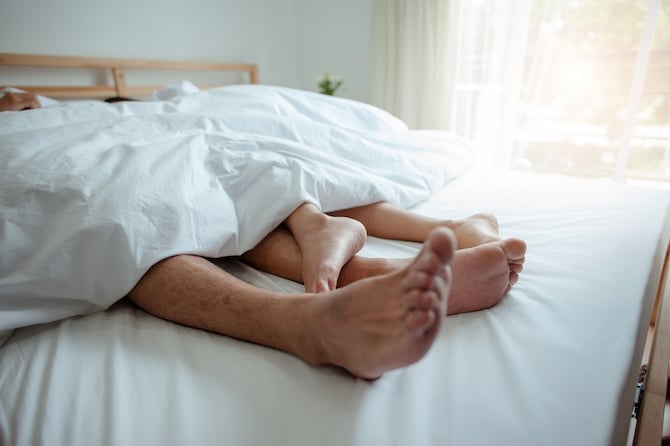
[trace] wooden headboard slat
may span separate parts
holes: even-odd
[[[119,96],[150,93],[161,87],[151,86],[127,86],[126,81],[125,70],[129,69],[138,70],[174,70],[203,71],[240,72],[248,74],[250,83],[258,84],[258,69],[256,64],[174,61],[127,59],[42,55],[10,53],[0,53],[0,66],[31,67],[75,68],[86,69],[100,69],[111,70],[114,85],[88,86],[15,86],[24,90],[57,97],[86,97]]]
[[[85,98],[100,97],[108,97],[117,95],[116,90],[114,86],[36,86],[32,85],[28,86],[12,85],[14,87],[22,90],[41,94],[46,96],[61,97]]]
[[[256,69],[256,64],[240,64],[205,62],[171,61],[128,59],[96,58],[65,56],[35,55],[8,53],[0,53],[0,65],[13,66],[29,66],[83,68],[125,68],[155,70],[180,70],[203,71],[234,71],[249,72]]]

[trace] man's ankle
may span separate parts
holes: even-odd
[[[327,325],[327,307],[330,296],[322,294],[305,294],[303,302],[298,302],[299,309],[294,318],[297,325],[296,336],[294,340],[293,350],[296,355],[310,365],[315,365],[330,364],[330,359],[323,342],[326,335]]]

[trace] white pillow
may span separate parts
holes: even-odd
[[[178,84],[174,84],[166,85],[163,89],[153,92],[151,99],[155,101],[162,100],[168,100],[178,96],[196,93],[200,91],[200,89],[188,80],[183,80]]]

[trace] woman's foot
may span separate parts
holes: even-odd
[[[439,228],[432,232],[418,255],[403,267],[388,274],[366,278],[310,301],[315,310],[310,318],[313,331],[320,344],[318,351],[300,355],[310,363],[328,363],[342,367],[357,377],[369,379],[377,378],[387,371],[409,365],[419,360],[427,353],[437,334],[442,318],[447,309],[447,300],[452,281],[449,264],[454,253],[455,239],[450,230]]]
[[[305,203],[288,218],[286,222],[298,245],[302,256],[302,277],[306,292],[322,292],[335,290],[341,268],[363,247],[367,234],[364,226],[356,220],[344,217],[332,217],[322,213],[313,205]]]
[[[498,222],[493,214],[479,213],[463,219],[450,220],[442,224],[454,232],[458,243],[458,249],[470,248],[491,242],[500,240]]]
[[[486,243],[472,248],[462,249],[455,252],[451,265],[453,278],[448,315],[479,310],[493,306],[501,300],[518,280],[525,260],[526,243],[518,239],[506,239]],[[408,263],[408,259],[372,259],[356,256],[342,269],[338,286],[344,286],[367,277],[384,274],[404,268]]]
[[[458,251],[452,263],[452,268],[454,279],[449,309],[447,314],[454,314],[475,311],[491,307],[498,303],[511,289],[518,280],[525,259],[526,243],[519,239],[512,238],[492,242]]]

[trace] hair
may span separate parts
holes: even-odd
[[[120,96],[113,96],[115,97],[111,97],[104,99],[105,102],[110,103],[122,102],[131,101],[137,101],[139,100]]]

